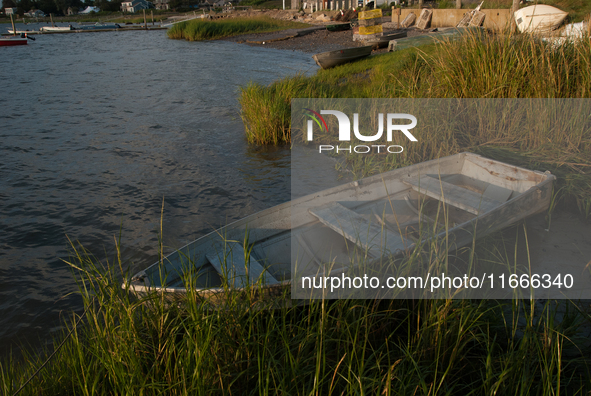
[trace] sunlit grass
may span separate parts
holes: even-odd
[[[387,53],[327,70],[319,70],[316,75],[309,77],[299,75],[282,79],[266,87],[254,82],[243,88],[240,96],[241,112],[249,142],[260,144],[280,144],[291,140],[290,102],[292,98],[569,98],[589,98],[591,94],[591,44],[588,39],[556,48],[547,43],[527,36],[515,35],[484,36],[472,33],[460,40]],[[559,187],[565,186],[560,199],[567,196],[573,198],[582,211],[588,213],[591,202],[591,180],[588,171],[591,167],[591,131],[590,127],[570,128],[565,124],[560,133],[551,130],[543,131],[538,127],[544,123],[533,122],[528,128],[503,125],[492,125],[472,131],[451,131],[439,127],[433,134],[408,148],[404,155],[386,162],[368,156],[352,156],[347,160],[361,162],[353,169],[362,177],[397,167],[465,151],[477,152],[493,158],[535,169],[549,170],[559,176]],[[540,120],[549,115],[540,115]]]
[[[308,26],[306,24],[273,19],[268,17],[262,16],[263,17],[243,18],[234,18],[215,20],[194,20],[178,23],[171,27],[167,32],[168,37],[172,39],[184,39],[191,41],[212,40],[247,33],[259,33],[276,31],[291,28],[300,28]]]
[[[251,293],[230,293],[221,305],[211,306],[191,289],[173,302],[154,292],[140,299],[130,297],[129,290],[121,289],[121,278],[127,278],[118,254],[111,263],[103,264],[78,244],[71,261],[87,313],[81,323],[74,326],[79,317],[72,315],[64,335],[71,330],[72,334],[50,363],[24,388],[22,394],[173,394],[186,395],[220,393],[229,394],[374,394],[395,395],[416,394],[433,395],[586,393],[591,382],[586,358],[588,346],[577,335],[578,325],[589,318],[579,313],[574,304],[563,302],[561,308],[570,307],[571,315],[557,320],[555,304],[537,305],[528,301],[460,300],[357,300],[313,301],[303,305],[277,304],[270,310],[259,309]],[[3,360],[0,364],[0,390],[10,395],[30,377],[47,357],[42,355],[25,355],[24,360]],[[418,265],[439,266],[449,258],[438,242],[430,241],[397,262],[402,268],[414,268]],[[495,261],[497,265],[510,265],[513,258],[484,244],[473,255],[472,248],[464,248],[454,256],[470,265],[473,260]],[[288,291],[278,300],[289,301]],[[190,285],[190,271],[186,273],[185,283]]]

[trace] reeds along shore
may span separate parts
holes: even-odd
[[[169,29],[167,33],[168,37],[172,39],[184,39],[190,41],[210,40],[242,34],[270,32],[290,28],[300,28],[308,26],[306,24],[273,19],[269,17],[262,16],[254,18],[234,18],[211,21],[206,19],[198,20],[194,20],[178,23]]]
[[[79,323],[77,314],[72,316],[63,335],[64,345],[38,375],[32,375],[47,357],[42,355],[25,355],[24,359],[0,362],[0,391],[10,395],[31,376],[21,395],[50,394],[165,394],[169,395],[242,394],[336,395],[353,394],[405,395],[558,394],[587,394],[591,385],[588,358],[588,342],[578,329],[585,317],[578,315],[574,304],[565,301],[560,311],[551,303],[536,305],[534,301],[454,300],[351,300],[319,301],[306,305],[281,305],[271,310],[256,309],[249,294],[230,294],[225,306],[214,309],[190,291],[174,305],[156,293],[138,301],[119,286],[124,264],[118,255],[104,266],[81,246],[73,245],[71,262],[86,308],[86,315]],[[433,260],[447,260],[447,253],[431,250]],[[468,251],[459,254],[462,259],[477,257],[482,250],[475,255]],[[414,254],[404,260],[411,263],[422,258]]]
[[[247,140],[254,144],[283,144],[292,142],[290,105],[292,98],[549,98],[589,98],[591,94],[591,44],[588,37],[575,43],[557,46],[528,35],[499,35],[491,36],[474,33],[466,36],[461,40],[383,54],[328,70],[319,70],[316,75],[309,77],[299,75],[285,78],[268,86],[251,83],[242,88],[239,99]],[[369,155],[362,159],[352,156],[348,159],[357,162],[353,170],[360,177],[398,167],[464,151],[478,152],[492,158],[534,169],[547,169],[559,176],[560,199],[568,197],[588,217],[591,213],[591,177],[588,172],[591,167],[591,129],[587,121],[581,129],[574,128],[540,133],[540,128],[507,128],[490,127],[468,132],[438,129],[403,154],[382,162]]]

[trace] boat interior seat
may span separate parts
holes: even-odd
[[[245,287],[248,285],[255,285],[261,282],[265,285],[271,285],[279,283],[251,254],[247,256],[242,246],[237,243],[228,243],[225,251],[215,253],[211,252],[206,254],[206,257],[219,274],[228,281],[229,287],[240,288]]]
[[[337,202],[332,203],[309,209],[309,213],[316,217],[319,221],[334,231],[340,234],[362,248],[367,250],[370,255],[376,258],[382,257],[387,252],[394,254],[407,248],[406,242],[400,234],[380,224],[377,220],[373,222],[369,219]]]
[[[496,188],[489,185],[482,194],[447,182],[430,176],[425,175],[419,178],[406,179],[402,181],[419,194],[425,195],[445,203],[476,215],[488,212],[501,204],[504,196],[505,201],[511,193],[511,190],[504,189],[500,187]]]

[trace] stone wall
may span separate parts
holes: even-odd
[[[433,13],[430,26],[434,28],[437,27],[455,27],[465,13],[470,12],[470,9],[433,9]],[[509,26],[510,22],[510,9],[484,9],[480,11],[486,14],[484,21],[483,27],[498,30]],[[407,15],[411,12],[414,12],[418,16],[421,10],[415,9],[401,9],[400,21],[402,22]],[[398,16],[393,13],[392,18],[392,22],[397,22]]]

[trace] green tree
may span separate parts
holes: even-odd
[[[113,1],[105,0],[95,0],[95,6],[99,7],[102,11],[110,11],[115,12],[120,10],[121,6],[122,0],[111,0]]]
[[[39,1],[36,6],[46,14],[50,14],[51,13],[55,14],[59,12],[59,11],[56,5],[53,0],[39,0]]]

